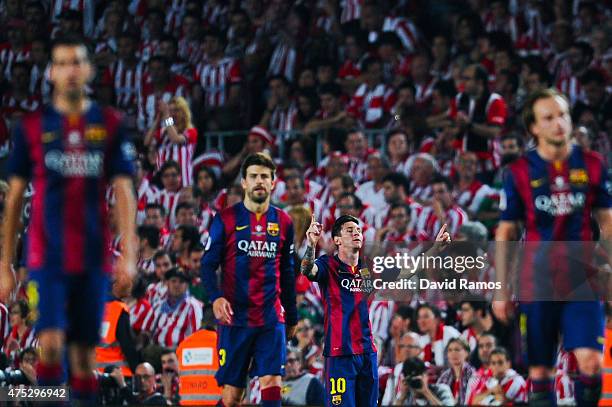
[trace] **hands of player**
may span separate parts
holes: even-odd
[[[132,290],[133,280],[136,275],[136,268],[134,262],[128,260],[123,256],[119,258],[119,259],[116,265],[113,286],[113,294],[118,298],[124,298],[130,295]]]
[[[323,227],[321,223],[316,222],[314,213],[311,218],[311,223],[307,231],[306,230],[306,235],[309,245],[316,248],[318,242],[321,236],[323,231]]]
[[[215,318],[219,321],[223,323],[230,324],[233,316],[233,311],[230,303],[224,297],[218,297],[213,303],[213,311]]]
[[[434,250],[439,253],[447,247],[451,241],[451,239],[450,235],[447,231],[447,225],[446,223],[442,225],[442,226],[437,234],[434,245]]]
[[[9,264],[2,263],[0,267],[0,302],[7,304],[15,288],[16,284],[16,279],[15,274],[12,268]]]

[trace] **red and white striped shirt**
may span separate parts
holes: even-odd
[[[151,332],[153,342],[161,346],[172,348],[176,348],[183,339],[200,329],[203,312],[203,308],[202,303],[193,297],[188,295],[173,308],[169,306],[168,299],[164,302],[153,307],[152,312],[149,313],[143,324],[143,330]]]
[[[436,330],[435,336],[433,339],[427,334],[419,336],[419,344],[423,350],[421,359],[425,362],[429,362],[437,366],[445,366],[445,350],[448,343],[452,338],[456,338],[460,336],[460,334],[454,327],[445,325],[441,323]]]
[[[499,385],[503,391],[507,403],[527,403],[527,385],[522,376],[512,369],[508,369],[503,378],[499,379],[495,377],[491,377],[487,380],[483,389],[481,390],[490,390]],[[481,403],[483,405],[496,405],[495,400],[495,396],[491,394],[484,399]]]
[[[146,292],[145,297],[152,307],[154,307],[160,304],[166,300],[168,294],[167,290],[168,290],[167,286],[164,280],[155,283],[151,283],[147,288]]]
[[[146,276],[150,276],[154,274],[155,272],[155,265],[153,257],[148,258],[144,258],[141,256],[138,260],[137,264],[137,268],[138,270],[143,272],[145,277]]]
[[[435,213],[432,206],[423,207],[423,210],[417,222],[417,238],[422,241],[434,241],[438,232],[442,225]],[[469,219],[467,215],[458,205],[454,205],[445,212],[446,218],[446,222],[448,225],[448,231],[452,238],[455,237],[463,223]]]
[[[385,18],[382,31],[391,31],[396,33],[400,39],[404,48],[410,53],[415,53],[419,46],[421,36],[415,25],[407,19],[400,17],[390,17]]]
[[[159,190],[155,186],[151,185],[147,178],[143,178],[143,179],[137,189],[137,214],[136,221],[138,225],[141,225],[144,221],[146,217],[146,208],[147,204],[154,203],[158,202],[159,198]]]
[[[171,141],[166,131],[157,131],[155,135],[157,142],[157,157],[156,166],[159,171],[165,162],[172,160],[178,163],[180,167],[180,171],[182,186],[187,186],[192,184],[192,162],[198,136],[196,128],[187,128],[182,135],[187,141],[183,144],[176,144]]]
[[[292,101],[287,108],[276,107],[273,111],[270,118],[269,125],[269,130],[276,131],[289,131],[293,129],[294,122],[298,111],[296,104]]]
[[[13,327],[5,340],[5,346],[10,341],[16,341],[18,345],[18,349],[11,349],[11,353],[17,356],[20,351],[26,348],[32,347],[36,347],[38,344],[38,340],[37,335],[33,327],[27,327],[23,335],[19,336],[18,331],[18,327]]]
[[[558,90],[566,95],[570,101],[571,105],[574,105],[577,101],[586,101],[586,96],[578,77],[570,74],[571,75],[562,75],[555,84]]]
[[[11,72],[13,63],[18,62],[29,60],[30,56],[30,45],[24,46],[22,50],[15,52],[12,48],[9,42],[4,43],[0,44],[0,63],[4,68],[4,75],[6,79],[10,80],[12,72]]]
[[[369,89],[367,84],[364,83],[359,86],[352,98],[348,108],[348,112],[361,121],[365,127],[371,128],[376,126],[383,117],[384,113],[388,113],[392,108],[395,102],[395,96],[392,89],[381,83],[377,85],[373,88]]]
[[[469,346],[471,351],[473,351],[476,349],[478,342],[478,336],[476,332],[473,328],[469,327],[463,331],[460,338],[464,339]]]
[[[469,212],[476,213],[480,207],[484,199],[491,195],[497,194],[497,191],[475,179],[468,187],[467,189],[454,191],[455,202],[460,206]]]
[[[189,82],[183,77],[174,75],[161,93],[155,91],[152,84],[149,79],[145,79],[139,96],[138,105],[138,129],[145,132],[152,124],[157,113],[158,105],[159,101],[169,102],[172,97],[179,96],[186,96],[189,88]]]
[[[203,50],[199,41],[191,41],[185,38],[178,41],[178,56],[183,59],[187,61],[194,66],[196,66],[201,63],[204,58],[204,54]]]
[[[205,61],[197,65],[195,72],[195,81],[201,85],[204,93],[203,97],[206,107],[221,107],[226,104],[228,93],[230,86],[240,83],[242,80],[242,76],[239,63],[232,58],[224,58],[214,63]]]
[[[83,29],[85,36],[92,37],[94,33],[95,25],[94,19],[95,7],[96,2],[89,0],[51,0],[51,5],[49,9],[51,13],[51,19],[53,23],[58,23],[60,15],[67,10],[74,10],[82,13],[83,19]]]
[[[422,109],[425,109],[429,107],[431,101],[433,89],[438,81],[436,77],[431,76],[425,83],[415,83],[415,101],[418,107]]]
[[[104,82],[112,85],[115,93],[116,101],[116,105],[123,110],[136,111],[139,96],[146,71],[145,66],[142,62],[138,62],[134,67],[128,67],[123,60],[118,60],[108,67],[104,74]]]
[[[51,90],[51,84],[49,80],[50,64],[49,62],[43,70],[38,65],[33,65],[30,72],[30,82],[29,89],[31,94],[35,94],[39,95],[44,103],[50,100]]]
[[[490,11],[485,14],[483,18],[484,27],[487,32],[491,32],[500,31],[505,33],[509,35],[513,43],[517,42],[519,35],[519,28],[516,17],[509,15],[505,16],[501,19],[496,19],[493,13]]]
[[[130,325],[135,333],[140,333],[142,329],[144,321],[150,312],[152,308],[149,302],[146,298],[142,298],[129,306]]]
[[[174,192],[162,189],[159,194],[159,199],[158,203],[162,205],[165,209],[167,215],[166,218],[166,227],[169,229],[174,230],[176,220],[175,219],[175,209],[178,204],[179,192]]]
[[[411,183],[409,192],[409,196],[420,201],[424,202],[428,202],[432,197],[432,192],[431,185],[427,185],[421,186]]]
[[[291,83],[295,78],[296,73],[301,61],[301,57],[298,51],[293,47],[281,42],[275,48],[271,57],[267,73],[268,76],[278,75],[279,74],[285,76]]]
[[[364,0],[341,0],[341,7],[342,9],[340,19],[341,24],[343,24],[355,20],[359,19],[361,15],[361,7]]]
[[[371,323],[372,331],[373,336],[383,341],[386,341],[389,335],[389,326],[392,318],[395,305],[394,301],[390,300],[373,300],[369,307],[369,319]]]
[[[5,93],[2,97],[2,112],[8,119],[15,113],[19,112],[23,113],[32,112],[38,109],[41,105],[40,96],[35,94],[29,94],[27,98],[19,100],[9,91]]]

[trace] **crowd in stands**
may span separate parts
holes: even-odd
[[[118,107],[133,133],[139,154],[134,182],[138,200],[139,274],[132,293],[125,298],[139,354],[135,375],[142,380],[140,398],[135,400],[118,368],[109,372],[114,388],[103,396],[105,403],[177,400],[176,349],[182,340],[199,329],[214,328],[215,322],[200,280],[199,267],[214,214],[242,200],[238,169],[249,153],[266,152],[279,166],[272,202],[288,211],[295,225],[296,259],[306,251],[305,233],[313,214],[326,230],[317,252],[334,253],[331,226],[337,217],[348,213],[361,219],[366,242],[406,243],[433,240],[444,222],[454,240],[485,241],[493,236],[498,219],[502,168],[532,145],[521,122],[522,107],[531,91],[556,86],[570,101],[576,143],[611,160],[612,108],[612,10],[607,2],[582,0],[468,0],[462,1],[278,0],[1,0],[0,9],[0,131],[0,157],[10,153],[10,129],[21,116],[49,102],[52,88],[48,80],[50,40],[72,32],[87,37],[97,74],[87,91],[101,104]],[[494,404],[525,401],[528,393],[518,321],[507,327],[494,319],[485,297],[457,303],[412,301],[404,303],[374,298],[369,309],[379,356],[380,398],[383,405],[427,404],[436,399],[444,404]],[[299,321],[296,336],[289,341],[285,399],[296,404],[322,404],[322,304],[317,284],[297,278]],[[22,261],[17,268],[20,291],[14,303],[0,305],[3,364],[33,377],[37,342],[33,324],[37,298]],[[558,404],[573,403],[572,377],[577,368],[572,354],[559,348],[556,385]],[[248,384],[248,401],[259,403],[258,380]],[[121,256],[121,235],[108,250]],[[109,216],[113,216],[114,194],[108,190]],[[7,192],[7,183],[0,182],[0,206]],[[27,204],[22,217],[26,236],[29,209]],[[230,132],[220,143],[219,132]]]

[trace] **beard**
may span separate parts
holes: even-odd
[[[250,199],[254,202],[258,204],[262,204],[263,203],[268,199],[269,195],[270,194],[266,191],[263,195],[256,195],[256,191],[253,190],[248,194]]]
[[[510,154],[505,154],[501,156],[501,165],[504,166],[511,163],[520,157],[521,156],[517,153],[508,153]]]

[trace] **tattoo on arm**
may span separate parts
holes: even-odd
[[[313,272],[315,257],[314,259],[315,250],[312,246],[307,246],[306,251],[301,261],[301,265],[300,270],[301,274],[309,278],[315,277]]]

